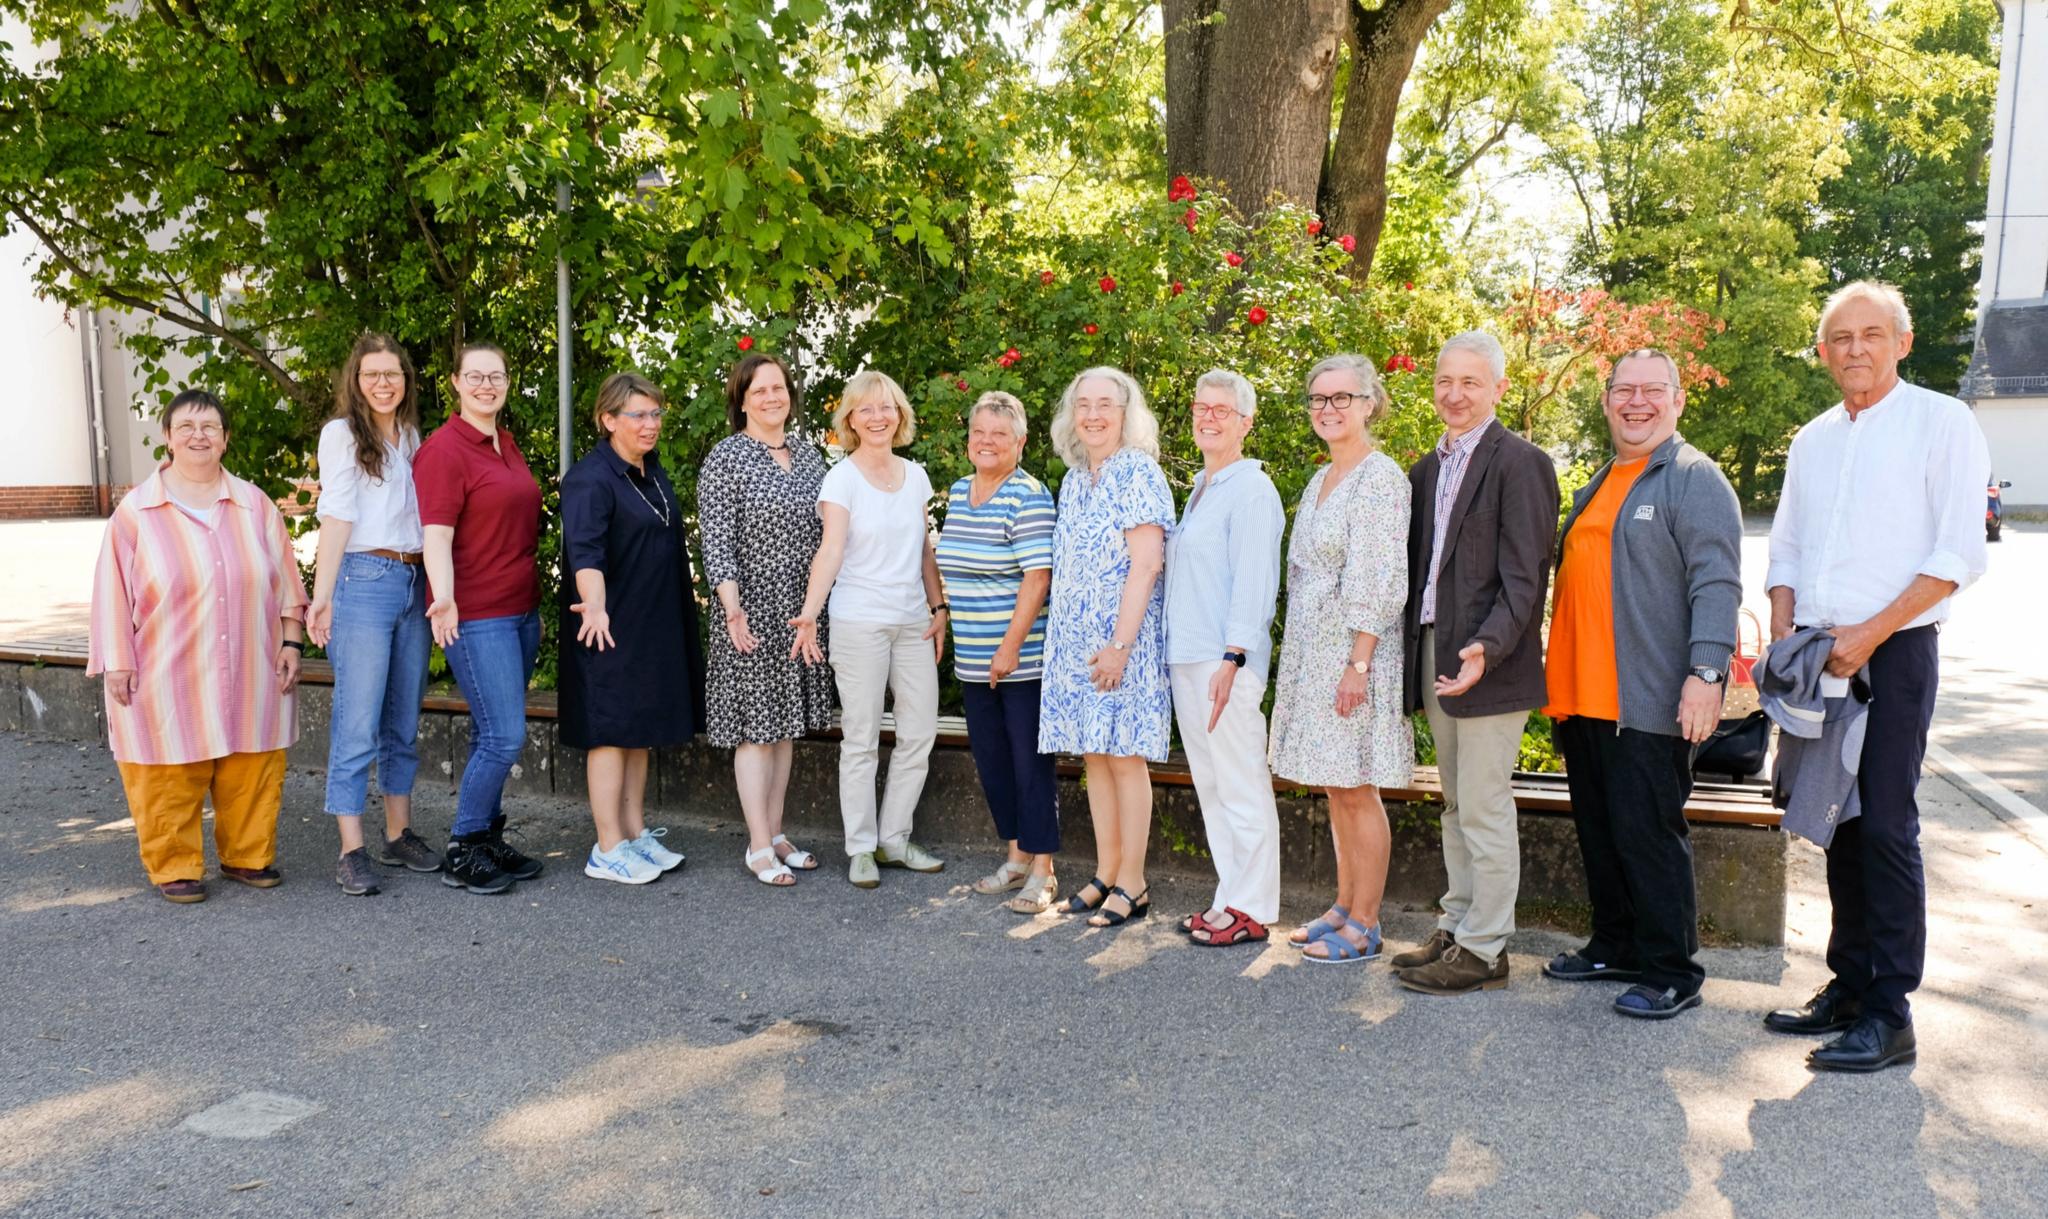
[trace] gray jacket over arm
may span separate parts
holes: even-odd
[[[1737,494],[1714,462],[1675,434],[1650,455],[1617,514],[1612,531],[1612,597],[1621,727],[1652,733],[1680,736],[1677,718],[1683,683],[1697,665],[1726,672],[1737,641],[1737,619],[1741,600],[1740,547],[1743,528]],[[1559,539],[1567,535],[1613,468],[1612,461],[1578,492]]]

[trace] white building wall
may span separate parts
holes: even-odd
[[[5,441],[0,443],[0,486],[77,486],[91,483],[91,453],[87,422],[84,352],[75,318],[56,302],[38,299],[30,281],[30,261],[40,248],[32,236],[17,229],[0,237],[0,367],[7,370],[5,393],[0,395],[0,423],[5,429]]]
[[[2048,157],[2041,153],[2044,128],[2048,128],[2048,0],[2001,0],[2004,13],[2000,82],[1995,111],[1979,300],[1983,304],[2008,300],[2035,300],[2048,295]]]
[[[1984,399],[1977,404],[1974,412],[1988,443],[1994,476],[2014,484],[2003,495],[2008,505],[2034,507],[2048,505],[2048,397]]]

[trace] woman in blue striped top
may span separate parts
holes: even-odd
[[[1008,860],[973,887],[984,895],[1022,890],[1007,906],[1018,913],[1034,914],[1048,908],[1055,890],[1053,858],[1059,844],[1053,758],[1038,751],[1039,703],[1055,515],[1054,500],[1040,481],[1018,467],[1027,424],[1021,402],[1007,393],[989,392],[978,400],[969,414],[968,454],[975,473],[952,484],[936,557],[951,609],[956,674],[961,684],[972,753],[999,833],[1009,845]]]

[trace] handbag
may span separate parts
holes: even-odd
[[[1691,770],[1697,778],[1705,772],[1739,781],[1762,774],[1769,750],[1772,725],[1765,712],[1758,710],[1739,718],[1722,720],[1713,735],[1696,750]]]
[[[1759,709],[1760,704],[1755,677],[1755,670],[1765,649],[1766,635],[1763,625],[1757,615],[1745,608],[1738,619],[1738,642],[1730,661],[1724,704],[1724,715],[1730,719],[1742,718]],[[1750,641],[1749,632],[1746,628],[1754,628],[1754,645]]]

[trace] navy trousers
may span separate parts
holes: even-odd
[[[1916,795],[1938,683],[1938,632],[1930,625],[1896,633],[1874,651],[1868,663],[1872,696],[1858,775],[1861,815],[1839,826],[1827,851],[1827,876],[1834,920],[1826,960],[1837,981],[1861,999],[1865,1012],[1899,1028],[1911,1023],[1908,998],[1922,980],[1926,945],[1925,886]]]
[[[1029,854],[1052,854],[1060,849],[1054,759],[1037,751],[1041,681],[1035,680],[999,682],[993,689],[986,682],[962,681],[961,686],[971,752],[1000,837]]]

